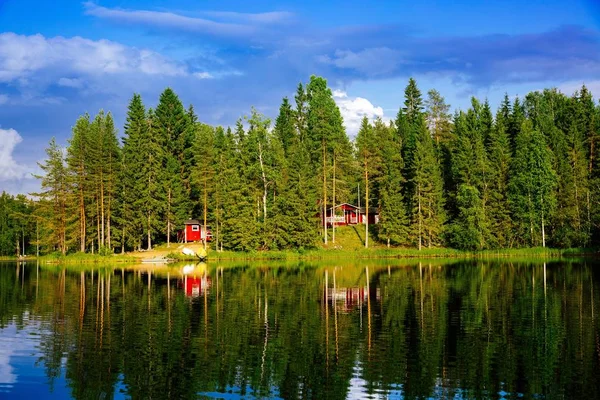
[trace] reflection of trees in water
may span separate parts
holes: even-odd
[[[23,327],[33,318],[43,324],[40,365],[45,368],[50,384],[63,372],[75,398],[111,398],[119,384],[131,398],[195,398],[197,393],[234,391],[259,397],[277,394],[282,397],[344,398],[358,384],[364,386],[361,393],[401,392],[408,398],[455,396],[458,386],[466,397],[495,397],[498,392],[533,394],[597,398],[600,392],[596,371],[600,365],[600,329],[597,318],[598,274],[594,267],[578,264],[522,264],[472,261],[447,265],[423,263],[400,267],[374,264],[352,267],[219,268],[202,273],[211,280],[210,291],[199,291],[200,297],[186,297],[184,277],[176,271],[160,274],[107,269],[76,271],[41,269],[38,278],[35,267],[0,269],[0,328],[10,323]]]

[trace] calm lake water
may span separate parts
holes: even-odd
[[[314,399],[411,398],[538,398],[600,399],[600,263],[590,260],[582,262],[454,262],[406,261],[281,264],[211,265],[180,265],[150,269],[95,268],[0,264],[0,399],[80,398],[85,399],[310,398]]]

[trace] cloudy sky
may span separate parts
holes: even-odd
[[[489,99],[494,108],[505,93],[514,96],[545,87],[557,87],[569,94],[583,83],[600,95],[600,0],[459,1],[432,0],[410,1],[289,1],[99,0],[84,2],[61,0],[0,0],[0,189],[15,193],[33,191],[38,185],[30,175],[52,136],[65,146],[75,119],[84,112],[94,113],[101,109],[112,111],[121,131],[127,104],[133,93],[140,92],[147,106],[154,106],[162,89],[170,85],[186,105],[193,103],[203,123],[230,125],[253,106],[273,119],[283,96],[292,96],[298,83],[313,74],[325,76],[334,90],[350,136],[355,133],[361,116],[392,118],[403,101],[402,96],[408,77],[415,77],[423,92],[436,87],[454,108],[467,107],[471,95]]]

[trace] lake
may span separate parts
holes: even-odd
[[[404,399],[429,398],[520,398],[600,398],[600,264],[594,260],[549,262],[389,260],[339,261],[321,262],[175,265],[158,267],[38,266],[34,264],[0,263],[0,399],[52,398],[103,399],[134,398],[232,399],[275,398],[347,399],[380,398]]]

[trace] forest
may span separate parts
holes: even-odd
[[[321,225],[320,215],[334,204],[345,202],[378,209],[379,223],[368,227],[368,239],[381,245],[420,248],[448,247],[471,250],[548,246],[562,248],[597,246],[600,241],[600,173],[599,156],[600,108],[585,85],[570,97],[554,89],[533,92],[512,101],[507,94],[494,114],[488,102],[472,98],[470,109],[453,112],[440,93],[433,89],[423,96],[414,79],[409,80],[404,93],[404,101],[393,121],[363,119],[357,138],[350,139],[326,79],[313,75],[307,83],[298,85],[293,101],[284,97],[274,122],[254,109],[231,127],[205,125],[192,106],[186,107],[171,88],[165,89],[155,109],[146,107],[138,93],[132,96],[121,136],[118,132],[110,112],[99,111],[95,116],[84,114],[76,120],[66,149],[52,139],[46,149],[47,157],[40,165],[41,192],[15,196],[4,193],[0,196],[0,255],[43,253],[87,252],[105,254],[152,248],[156,244],[173,242],[184,220],[194,217],[212,229],[212,248],[242,251],[315,248],[331,239],[331,230]]]

